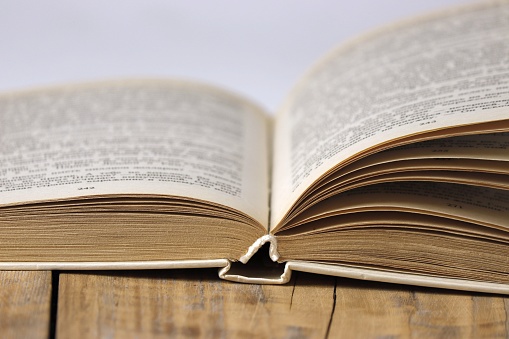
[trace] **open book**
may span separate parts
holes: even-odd
[[[498,1],[453,9],[384,28],[342,45],[307,73],[285,100],[275,118],[244,98],[211,86],[175,80],[113,81],[7,93],[0,96],[0,269],[129,269],[219,267],[220,277],[241,282],[287,283],[293,270],[371,280],[509,294],[509,1]]]

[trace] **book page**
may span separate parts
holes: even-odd
[[[229,206],[247,214],[266,227],[268,219],[268,140],[267,116],[257,107],[238,97],[211,87],[183,82],[148,80],[138,81],[110,82],[45,89],[2,95],[0,101],[0,205],[14,204],[26,202],[110,195],[160,195],[198,199]]]
[[[277,116],[274,161],[271,227],[275,227],[306,188],[330,170],[351,158],[386,142],[432,131],[444,130],[451,127],[498,121],[497,128],[507,131],[509,123],[509,2],[501,1],[454,9],[385,28],[344,45],[335,51],[310,72],[293,91]]]
[[[391,182],[358,188],[335,196],[329,199],[322,204],[318,204],[307,210],[298,217],[299,221],[303,223],[318,220],[323,218],[355,212],[359,213],[359,218],[362,218],[362,212],[411,212],[416,213],[414,217],[415,224],[419,225],[419,214],[443,217],[495,228],[504,231],[508,231],[507,222],[509,215],[509,191],[482,187],[434,182]],[[457,213],[459,209],[462,213]]]

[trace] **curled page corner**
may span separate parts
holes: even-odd
[[[270,244],[269,252],[269,256],[272,261],[277,262],[280,256],[277,250],[277,240],[272,234],[268,234],[259,238],[248,248],[247,252],[238,260],[244,264],[246,264],[249,260],[265,243],[269,242]]]

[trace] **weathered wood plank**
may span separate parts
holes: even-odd
[[[471,293],[385,284],[380,283],[355,281],[339,278],[336,290],[336,306],[331,325],[330,337],[361,337],[365,338],[382,337],[393,338],[400,337],[433,338],[504,338],[509,336],[508,327],[508,314],[509,298],[503,296]]]
[[[218,280],[216,270],[184,270],[129,273],[79,274],[73,273],[61,274],[60,279],[57,331],[57,338],[78,337],[82,338],[93,337],[123,338],[130,337],[159,337],[176,336],[212,338],[221,337],[250,337],[254,336],[288,338],[309,337],[323,338],[326,333],[333,305],[334,278],[317,276],[308,280],[306,274],[297,277],[296,283],[283,286],[238,284]]]
[[[441,337],[461,338],[466,337],[509,337],[507,311],[509,304],[509,298],[496,296],[359,281],[298,273],[290,284],[283,286],[237,284],[218,280],[216,270],[178,270],[179,271],[67,273],[60,276],[57,337],[105,337],[109,338],[178,336],[210,338],[225,337],[315,338],[358,337],[416,337],[420,338]]]
[[[51,272],[47,271],[0,271],[0,332],[2,338],[48,338],[50,331],[50,324],[52,277]]]

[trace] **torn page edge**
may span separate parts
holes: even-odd
[[[268,242],[270,243],[269,254],[271,261],[277,262],[280,256],[277,250],[277,240],[272,234],[268,234],[263,236],[258,239],[248,248],[247,252],[238,260],[244,264],[246,264],[249,260],[264,244]]]

